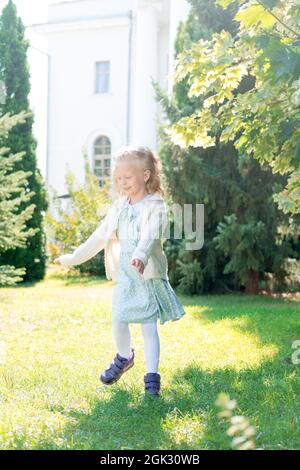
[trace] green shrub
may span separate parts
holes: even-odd
[[[107,179],[104,187],[100,188],[97,177],[92,172],[86,155],[84,156],[85,162],[85,180],[82,185],[77,181],[73,172],[69,169],[66,174],[65,181],[69,196],[65,205],[54,188],[52,188],[50,196],[50,208],[46,214],[47,238],[47,248],[51,262],[58,256],[63,254],[72,252],[90,236],[99,225],[111,203],[109,196],[109,183]],[[104,256],[103,250],[96,256],[84,263],[73,268],[80,271],[78,272],[100,275],[105,275]]]

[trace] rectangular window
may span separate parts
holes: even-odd
[[[110,62],[108,61],[103,61],[99,62],[96,62],[96,81],[95,79],[96,88],[95,92],[98,93],[107,93],[109,92],[110,72]]]

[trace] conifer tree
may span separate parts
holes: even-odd
[[[3,9],[0,19],[0,82],[4,83],[5,99],[0,105],[0,114],[15,115],[22,111],[31,113],[27,118],[25,122],[17,124],[6,137],[1,136],[0,145],[8,147],[13,155],[24,151],[25,155],[22,159],[14,161],[13,172],[25,171],[28,175],[24,190],[31,194],[31,199],[22,200],[18,209],[21,214],[29,205],[34,204],[34,210],[30,219],[26,220],[27,230],[34,229],[35,234],[26,240],[26,246],[8,249],[0,254],[0,265],[11,265],[17,268],[25,268],[26,272],[24,278],[25,282],[39,280],[44,277],[46,264],[44,221],[44,217],[48,204],[44,183],[36,159],[36,141],[33,134],[33,126],[34,118],[29,106],[30,76],[27,60],[27,50],[29,46],[24,34],[25,29],[21,20],[17,15],[17,11],[13,1],[9,0],[7,4]]]
[[[0,147],[0,256],[8,250],[12,250],[24,246],[27,239],[35,233],[34,228],[26,229],[26,223],[32,216],[34,208],[34,204],[27,204],[26,209],[22,211],[18,210],[21,202],[28,202],[32,194],[25,191],[25,186],[30,172],[18,171],[11,171],[15,162],[20,161],[24,155],[24,151],[14,155],[10,154],[8,148]],[[13,285],[24,278],[25,268],[17,268],[8,264],[0,264],[0,286]],[[18,123],[24,122],[25,113],[21,112],[18,116],[14,116],[10,117],[7,115],[0,117],[0,137],[6,136],[10,129]]]
[[[165,131],[167,126],[163,121],[159,127],[161,141],[160,154],[163,164],[167,188],[174,202],[181,204],[204,203],[204,245],[201,250],[189,251],[184,249],[185,243],[172,240],[165,246],[169,250],[170,272],[172,279],[184,292],[191,293],[243,289],[252,293],[258,292],[260,281],[264,282],[265,272],[273,273],[280,280],[284,277],[283,260],[290,251],[287,243],[277,244],[277,232],[279,225],[287,222],[287,218],[278,209],[272,199],[273,191],[284,188],[285,178],[279,175],[273,175],[271,169],[267,164],[261,165],[254,159],[238,153],[231,142],[224,144],[218,140],[214,148],[188,147],[184,149],[174,143]],[[175,57],[181,52],[190,48],[199,40],[210,40],[213,34],[224,30],[235,36],[239,27],[233,19],[238,7],[236,2],[225,11],[211,0],[190,0],[192,7],[188,20],[178,28]],[[203,98],[190,93],[189,76],[174,85],[173,94],[170,99],[155,83],[156,94],[165,112],[169,124],[177,123],[181,118],[192,115],[194,111],[203,107]],[[242,93],[253,86],[252,77],[246,77],[237,92]],[[187,136],[190,130],[187,126],[185,130]]]

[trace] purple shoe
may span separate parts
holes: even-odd
[[[105,385],[110,385],[114,383],[120,379],[124,372],[130,369],[134,364],[135,351],[134,348],[131,348],[132,353],[132,357],[129,359],[122,357],[118,352],[109,367],[101,374],[100,379]]]
[[[160,394],[160,378],[161,378],[159,373],[148,373],[144,375],[145,392],[148,394],[155,396],[159,396]]]

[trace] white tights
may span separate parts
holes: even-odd
[[[157,373],[158,371],[160,350],[160,342],[157,327],[157,321],[149,323],[141,323],[141,329],[144,341],[144,349],[147,371],[147,373]],[[123,357],[130,358],[131,356],[131,336],[128,322],[124,322],[112,321],[112,331],[114,340],[119,354]]]

